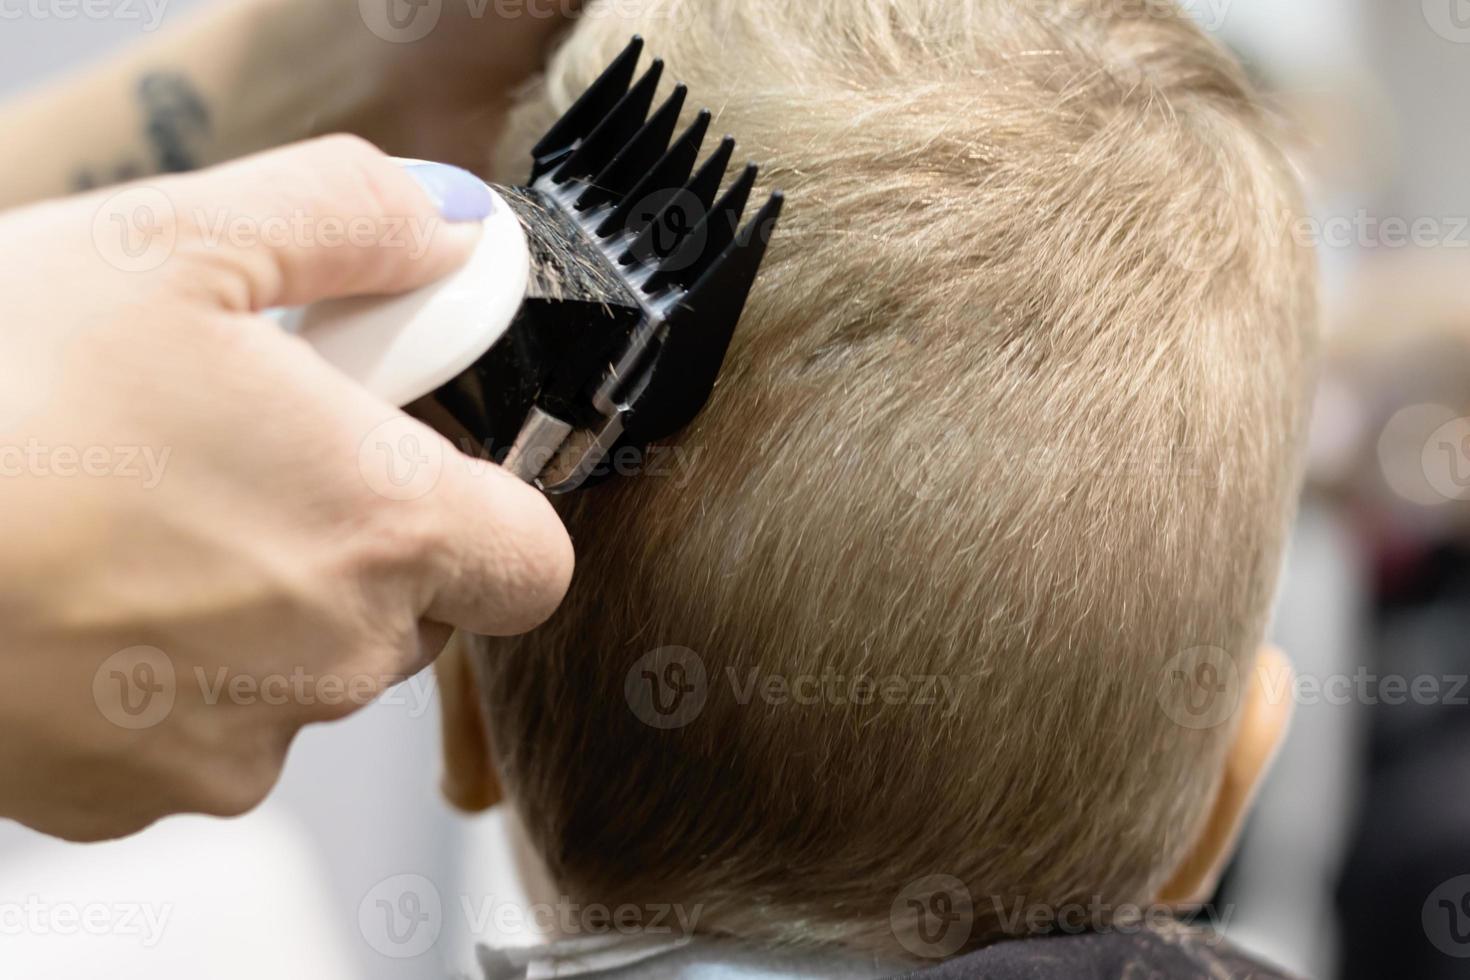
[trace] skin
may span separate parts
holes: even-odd
[[[1215,801],[1197,837],[1196,843],[1173,873],[1159,896],[1162,903],[1186,908],[1202,905],[1212,894],[1233,853],[1256,796],[1287,733],[1293,709],[1293,699],[1280,693],[1293,690],[1294,670],[1281,650],[1267,646],[1260,649],[1254,668],[1248,672],[1235,733],[1221,775]]]
[[[480,168],[488,159],[512,91],[538,68],[580,0],[525,0],[511,3],[447,1],[432,32],[409,43],[393,43],[370,30],[357,0],[221,0],[191,18],[167,17],[164,29],[81,73],[0,108],[0,131],[6,134],[6,153],[0,163],[0,209],[163,172],[196,169],[316,135],[345,131],[363,136],[391,154]]]
[[[0,214],[0,296],[7,298],[0,350],[0,447],[32,447],[29,456],[6,455],[0,489],[0,720],[0,815],[76,841],[124,836],[170,813],[238,814],[257,804],[273,786],[295,733],[307,724],[341,718],[389,685],[427,666],[456,627],[487,635],[529,630],[548,616],[565,592],[574,562],[569,539],[546,498],[496,467],[472,464],[436,433],[365,393],[260,312],[337,296],[396,293],[430,282],[461,265],[480,238],[480,223],[448,224],[419,184],[379,151],[354,137],[332,137],[195,174],[149,182],[150,228],[174,245],[141,266],[116,246],[114,216],[137,220],[130,196],[101,191]],[[438,474],[405,499],[371,476],[380,448],[405,444],[442,461]],[[217,216],[244,222],[222,238],[208,231]],[[139,473],[139,455],[167,462],[155,472]],[[157,703],[166,708],[158,717],[125,710]],[[289,234],[265,234],[276,218]],[[424,232],[412,246],[404,226]]]

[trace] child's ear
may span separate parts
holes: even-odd
[[[1294,672],[1281,650],[1262,646],[1243,686],[1244,706],[1213,806],[1197,842],[1164,887],[1158,899],[1168,905],[1197,906],[1208,901],[1232,853],[1254,798],[1288,729],[1293,706]]]
[[[487,734],[480,711],[480,692],[473,666],[474,638],[457,630],[434,665],[439,688],[445,766],[441,790],[452,805],[469,812],[482,811],[500,801],[503,794],[489,754]]]

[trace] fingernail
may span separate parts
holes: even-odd
[[[436,163],[413,163],[405,167],[406,172],[417,180],[434,202],[443,218],[451,222],[483,221],[493,211],[493,199],[490,191],[480,179],[467,171],[454,166]]]

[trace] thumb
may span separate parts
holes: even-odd
[[[437,280],[463,264],[479,240],[493,198],[481,181],[464,171],[435,164],[402,165],[358,137],[332,136],[265,153],[178,180],[169,191],[176,201],[179,258],[198,260],[193,280],[214,290],[225,309],[254,312],[277,306],[294,306],[337,297],[403,292]]]
[[[424,619],[484,635],[505,636],[527,632],[548,619],[568,591],[575,561],[571,540],[555,509],[543,494],[490,462],[461,455],[446,444],[444,452],[449,458],[439,470],[433,488],[421,499],[440,544],[425,556],[427,564],[416,577],[427,590],[420,614]]]

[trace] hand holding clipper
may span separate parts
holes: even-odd
[[[9,447],[0,494],[6,610],[0,634],[0,814],[54,835],[90,840],[130,833],[171,812],[240,813],[258,803],[274,784],[295,733],[307,724],[344,717],[434,659],[454,626],[478,633],[514,633],[535,627],[561,600],[571,575],[572,545],[546,497],[492,465],[465,466],[442,436],[363,390],[260,312],[345,295],[402,294],[456,269],[482,240],[478,217],[456,212],[431,188],[360,140],[338,136],[211,170],[0,214],[0,290],[7,297],[10,329],[0,333],[0,421]],[[412,496],[385,494],[374,446],[386,428],[443,461]],[[404,246],[404,222],[434,231],[416,249]]]
[[[478,251],[460,272],[414,293],[389,299],[335,301],[300,312],[291,325],[332,363],[379,395],[433,425],[462,450],[491,458],[552,494],[581,488],[615,447],[641,447],[679,431],[697,415],[709,397],[784,202],[778,191],[741,226],[759,168],[750,163],[719,193],[735,144],[728,136],[696,171],[695,165],[712,116],[704,109],[674,138],[687,93],[682,85],[650,113],[664,65],[657,60],[634,82],[643,41],[637,37],[537,144],[528,185],[490,190],[494,202]]]

